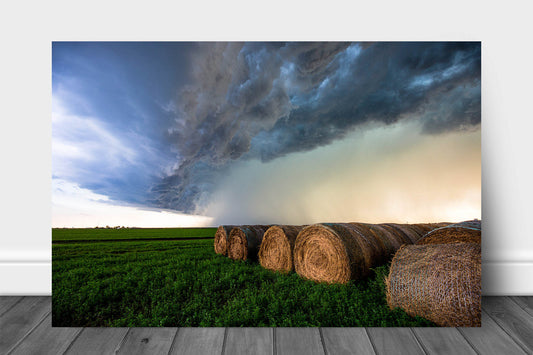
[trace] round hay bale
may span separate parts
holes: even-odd
[[[391,224],[383,223],[385,224],[380,224],[380,226],[388,230],[390,234],[392,234],[395,238],[401,245],[406,244],[412,244],[412,242],[408,235],[401,229],[400,229],[396,227]]]
[[[400,231],[407,238],[407,242],[404,244],[413,244],[422,238],[425,234],[434,229],[446,226],[451,223],[444,222],[442,223],[432,223],[412,224],[408,224],[386,223],[384,224],[392,227]]]
[[[375,264],[380,264],[385,261],[390,250],[392,250],[392,245],[388,239],[380,232],[374,229],[371,224],[361,223],[349,223],[352,227],[358,230],[358,232],[373,244],[374,254],[374,258]]]
[[[473,243],[448,244],[405,245],[400,248],[394,256],[386,282],[387,292],[387,301],[391,310],[399,306],[412,316],[420,316],[432,321],[441,326],[460,327],[481,326],[481,248],[479,244]]]
[[[355,238],[346,236],[349,232],[339,233],[328,225],[324,224],[316,224],[304,228],[299,234],[295,242],[294,255],[294,263],[295,271],[304,278],[322,282],[335,283],[346,283],[352,278],[354,273],[359,274],[360,270],[364,268],[364,261],[360,247]],[[357,252],[353,253],[356,248]]]
[[[353,279],[359,279],[365,277],[370,273],[370,269],[380,264],[394,247],[386,233],[391,233],[386,228],[360,223],[324,223],[309,226],[303,229],[298,235],[295,243],[293,256],[295,271],[304,278],[326,283],[345,283]],[[385,245],[389,245],[386,250]]]
[[[259,262],[264,268],[284,273],[288,273],[294,269],[293,258],[293,253],[295,241],[299,232],[306,226],[294,226],[284,225],[282,226],[271,226],[265,233],[258,254]]]
[[[389,223],[385,224],[388,225],[396,229],[401,233],[407,238],[409,242],[405,244],[412,244],[419,240],[425,233],[420,229],[409,224],[402,224]]]
[[[421,245],[428,244],[444,244],[465,242],[468,243],[476,243],[481,244],[481,222],[476,220],[474,221],[467,221],[449,225],[429,231],[427,234],[416,243]]]
[[[229,238],[228,255],[231,259],[238,260],[257,260],[257,255],[265,232],[271,226],[267,225],[247,225],[235,227],[231,230]]]
[[[415,231],[415,233],[419,236],[417,240],[418,240],[422,237],[429,231],[433,229],[427,225],[423,224],[410,224],[410,228]]]
[[[383,246],[385,255],[383,258],[384,262],[389,259],[401,245],[396,238],[390,235],[390,231],[378,225],[368,224],[364,224],[368,229],[375,237],[380,243]]]
[[[387,255],[391,256],[405,243],[403,238],[397,236],[397,231],[392,228],[388,226],[376,224],[371,226],[381,239],[387,240],[391,247],[387,251]]]
[[[446,222],[440,222],[438,223],[430,223],[433,229],[444,227],[452,224],[454,223]]]
[[[370,268],[380,264],[383,258],[384,254],[384,245],[373,233],[369,233],[366,225],[359,223],[348,223],[343,226],[351,231],[352,235],[354,232],[358,239],[360,245],[363,251],[363,255],[365,260],[365,265],[368,271],[366,272],[364,276],[370,272]]]
[[[215,234],[214,241],[214,249],[217,254],[226,255],[227,255],[227,253],[229,242],[229,237],[231,230],[236,226],[232,225],[223,225],[219,226]]]
[[[425,233],[423,234],[427,233],[432,230],[436,228],[435,226],[430,223],[419,223],[415,225]]]

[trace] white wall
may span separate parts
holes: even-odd
[[[1,7],[0,34],[1,38],[0,71],[1,104],[0,109],[0,151],[2,168],[0,189],[2,225],[0,237],[0,294],[51,294],[50,242],[51,200],[51,41],[56,40],[440,40],[481,40],[483,44],[483,93],[482,142],[483,168],[483,294],[533,294],[533,239],[530,225],[533,172],[530,154],[533,150],[531,113],[533,72],[531,65],[533,57],[529,35],[532,31],[526,2],[507,1],[497,8],[494,2],[465,2],[457,0],[432,5],[426,1],[391,1],[388,7],[382,2],[346,7],[348,3],[338,1],[318,2],[308,1],[291,5],[285,1],[267,2],[254,9],[245,1],[215,2],[211,4],[189,2],[185,5],[159,4],[146,9],[145,2],[111,2],[99,0],[78,4],[67,1],[36,2],[31,6],[25,2],[13,2]],[[249,14],[234,9],[248,9]]]

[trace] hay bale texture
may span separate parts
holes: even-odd
[[[429,232],[416,243],[421,245],[428,244],[445,244],[462,242],[471,243],[476,243],[481,244],[481,221],[477,220],[472,220],[449,225],[429,231]]]
[[[293,258],[293,252],[296,239],[299,233],[305,226],[298,226],[284,225],[282,226],[272,226],[265,232],[258,255],[259,262],[264,268],[284,273],[288,273],[294,269]]]
[[[476,243],[455,243],[447,244],[403,245],[395,255],[392,262],[389,275],[386,280],[387,294],[387,301],[390,308],[400,307],[412,316],[421,316],[434,322],[440,326],[461,327],[481,326],[481,245]]]
[[[323,223],[313,225],[303,228],[296,238],[293,255],[295,271],[302,277],[320,282],[335,283],[343,283],[368,276],[372,268],[388,262],[394,253],[404,244],[412,244],[414,240],[418,240],[424,233],[425,229],[416,227],[416,225],[367,224],[363,223]]]
[[[409,224],[384,223],[383,225],[391,227],[401,231],[407,238],[408,242],[403,244],[413,244],[418,242],[422,238],[429,232],[437,228],[445,227],[451,224],[447,222],[441,223],[431,223]]]
[[[257,260],[259,250],[264,234],[267,229],[271,227],[270,225],[244,225],[235,227],[231,230],[229,238],[228,257],[234,260]]]
[[[229,236],[232,229],[237,226],[231,225],[222,225],[218,227],[218,228],[215,234],[214,241],[214,249],[217,254],[227,255],[229,242]]]

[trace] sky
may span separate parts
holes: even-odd
[[[103,226],[158,227],[213,226],[221,224],[305,224],[323,222],[417,222],[458,221],[481,217],[481,44],[477,42],[341,42],[250,42],[53,42],[52,47],[52,227],[88,227]]]

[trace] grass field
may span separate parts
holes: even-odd
[[[366,280],[345,285],[327,285],[301,279],[296,273],[285,275],[266,270],[256,263],[235,261],[214,253],[212,240],[129,241],[53,244],[53,265],[52,304],[53,326],[282,326],[433,326],[434,324],[424,319],[411,317],[401,310],[389,311],[385,300],[383,279],[388,270],[386,265],[378,268],[373,276]],[[101,230],[92,230],[95,239],[102,238]],[[117,239],[110,232],[106,239]],[[199,230],[194,235],[204,235]],[[141,230],[129,230],[137,233]]]
[[[69,228],[54,228],[52,231],[52,242],[59,242],[109,240],[122,240],[145,239],[164,239],[195,238],[213,238],[217,228],[131,228],[115,229]]]

